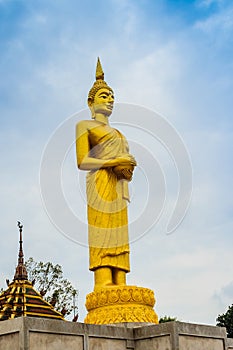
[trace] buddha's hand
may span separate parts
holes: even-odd
[[[124,165],[133,166],[133,167],[137,165],[137,163],[134,157],[130,154],[126,153],[127,154],[122,154],[121,156],[116,158],[115,160],[117,163],[117,165],[122,165],[122,166]]]
[[[119,180],[124,179],[131,182],[133,173],[134,168],[136,165],[136,161],[134,157],[132,155],[128,154],[125,154],[118,158],[117,159],[118,163],[119,164],[114,167],[113,166],[113,171]]]

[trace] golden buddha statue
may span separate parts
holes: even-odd
[[[129,262],[128,219],[127,220],[128,183],[131,179],[136,162],[134,158],[129,152],[128,144],[125,138],[120,132],[109,125],[109,118],[112,113],[114,102],[114,93],[104,80],[104,74],[98,57],[96,72],[96,80],[88,94],[88,105],[91,111],[92,116],[92,120],[84,120],[78,123],[77,128],[77,161],[79,169],[88,171],[87,175],[86,184],[88,211],[88,226],[89,242],[90,270],[94,271],[95,289],[102,286],[121,285],[126,285],[126,273],[130,271]]]
[[[86,306],[88,313],[85,319],[85,323],[94,324],[109,324],[127,322],[135,322],[158,323],[158,318],[153,309],[155,303],[154,292],[147,288],[126,285],[126,273],[130,271],[129,260],[129,247],[127,205],[129,200],[128,183],[131,179],[136,162],[134,158],[130,153],[127,141],[121,132],[109,125],[109,118],[112,113],[114,102],[114,93],[104,80],[104,74],[98,58],[96,72],[96,80],[89,92],[88,103],[93,119],[80,121],[77,125],[76,147],[78,168],[87,171],[86,184],[88,220],[88,231],[90,270],[94,272],[94,291],[86,296]]]

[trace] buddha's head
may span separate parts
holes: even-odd
[[[93,85],[89,92],[88,97],[88,105],[90,109],[92,114],[92,118],[95,118],[95,113],[99,113],[103,114],[107,116],[110,116],[112,112],[114,100],[114,93],[111,87],[110,88],[104,80],[104,72],[103,72],[99,58],[98,58],[96,70],[96,80]]]

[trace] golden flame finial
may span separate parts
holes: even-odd
[[[104,74],[101,64],[99,57],[98,57],[97,61],[96,72],[96,80],[104,80]]]

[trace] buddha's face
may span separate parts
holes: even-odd
[[[111,114],[113,109],[114,99],[114,95],[113,91],[107,88],[100,88],[95,95],[94,100],[90,105],[94,110],[95,114],[99,113],[108,116],[112,115]]]

